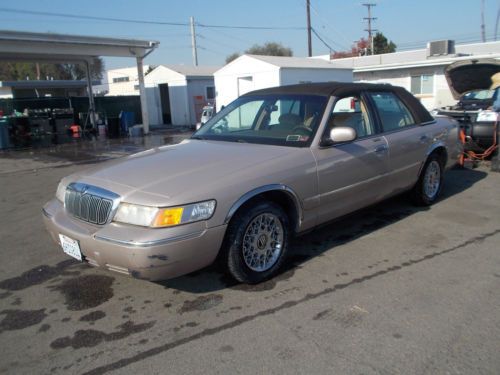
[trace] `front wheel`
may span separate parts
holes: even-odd
[[[285,259],[289,243],[289,219],[281,207],[271,202],[262,201],[238,212],[229,224],[227,237],[224,245],[226,254],[227,267],[231,275],[238,281],[249,284],[255,284],[270,278],[276,274]]]
[[[438,155],[434,154],[429,156],[422,170],[418,181],[412,191],[413,200],[416,205],[423,206],[428,206],[434,203],[437,199],[441,190],[443,181],[443,168],[442,163]]]

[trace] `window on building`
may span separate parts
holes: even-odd
[[[411,92],[414,94],[432,94],[433,92],[433,75],[419,75],[417,76],[411,76]]]
[[[125,82],[129,82],[129,77],[127,76],[125,77],[119,77],[113,78],[113,83]]]
[[[138,91],[139,89],[139,85],[134,85],[134,91]]]
[[[209,87],[206,87],[206,96],[207,100],[214,100],[215,98],[215,87],[211,86],[207,86]]]

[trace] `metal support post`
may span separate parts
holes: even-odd
[[[140,96],[141,107],[142,121],[144,135],[149,133],[149,117],[147,105],[147,100],[146,95],[144,78],[143,63],[143,56],[136,56],[137,64],[138,76]]]
[[[89,104],[89,115],[93,130],[97,128],[95,112],[95,104],[94,100],[92,82],[92,78],[90,64],[88,60],[85,60],[86,72],[87,84],[88,88]]]

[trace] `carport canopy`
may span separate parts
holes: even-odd
[[[149,131],[149,121],[144,81],[143,59],[158,47],[159,42],[130,39],[113,38],[45,33],[38,33],[4,30],[0,30],[0,60],[13,61],[19,60],[23,61],[50,62],[85,62],[87,70],[87,82],[89,94],[89,112],[92,123],[95,127],[95,109],[90,71],[90,63],[94,58],[103,56],[112,57],[127,57],[136,58],[138,73],[143,128],[146,135]]]

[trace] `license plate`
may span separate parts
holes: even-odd
[[[66,236],[62,234],[59,234],[60,241],[63,251],[67,254],[79,260],[80,261],[82,261],[82,256],[80,248],[78,241]]]

